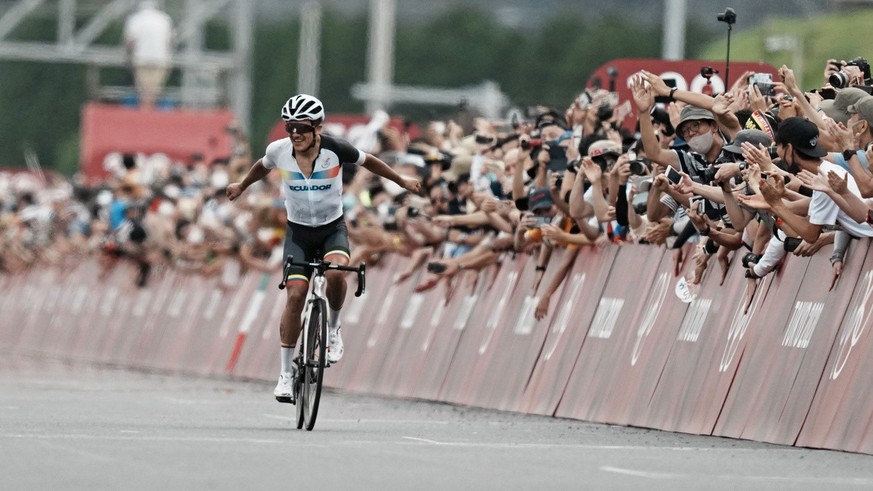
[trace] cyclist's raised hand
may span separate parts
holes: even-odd
[[[226,195],[230,201],[235,199],[240,196],[243,190],[240,183],[232,183],[227,186],[226,191]]]
[[[401,185],[403,188],[418,195],[422,194],[421,193],[421,184],[418,179],[402,176],[403,183]]]

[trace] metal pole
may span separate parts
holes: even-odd
[[[368,114],[372,114],[377,110],[385,110],[390,103],[389,89],[393,81],[393,51],[396,9],[396,0],[371,0],[369,31],[369,84],[374,88],[375,98],[368,100],[365,109]]]
[[[665,0],[664,5],[663,32],[663,39],[662,58],[668,60],[680,60],[684,58],[687,2],[686,0]]]
[[[301,7],[300,49],[298,57],[298,79],[297,84],[298,92],[317,96],[319,91],[320,75],[320,59],[322,9],[319,2],[308,2]]]

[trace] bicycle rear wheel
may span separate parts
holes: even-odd
[[[305,344],[308,351],[302,377],[302,406],[306,429],[310,431],[314,428],[320,401],[320,397],[322,390],[324,369],[326,364],[327,330],[326,307],[323,300],[315,300],[309,318],[309,324],[304,332],[308,340]]]

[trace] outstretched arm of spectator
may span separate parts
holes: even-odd
[[[577,250],[572,250],[567,252],[557,268],[559,268],[555,275],[550,280],[542,294],[535,310],[534,316],[537,320],[541,320],[548,312],[550,302],[551,298],[560,286],[571,270],[575,261],[577,254]]]
[[[804,116],[818,126],[821,130],[825,130],[824,121],[817,109],[811,105],[798,85],[793,70],[782,64],[778,71],[779,76],[787,93],[793,97],[795,101],[799,103]]]
[[[673,99],[679,101],[712,111],[714,97],[702,93],[689,91],[676,88],[675,90],[667,85],[659,76],[641,69],[640,73],[642,77],[650,86],[656,96],[662,96],[666,97],[671,96],[671,90]]]
[[[862,166],[857,155],[853,152],[852,156],[848,160],[849,171],[855,180],[860,192],[862,196],[868,198],[873,196],[873,174],[866,168]],[[837,122],[831,120],[824,123],[824,132],[833,136],[835,143],[840,151],[854,150],[859,146],[856,140],[852,130]],[[871,155],[869,148],[867,152],[868,160]]]
[[[660,199],[665,190],[669,185],[665,174],[656,174],[654,178],[648,194],[646,216],[650,223],[655,223],[668,216],[671,212],[670,208],[662,203]]]
[[[609,204],[604,196],[602,185],[602,172],[599,166],[592,159],[585,157],[580,164],[580,169],[591,184],[591,197],[595,215],[599,221],[603,222],[613,219],[610,216]]]
[[[244,265],[248,267],[262,272],[269,273],[274,272],[277,268],[267,260],[259,258],[252,253],[252,245],[248,243],[245,243],[241,245],[239,252],[239,256]]]
[[[781,180],[776,180],[774,185],[764,179],[761,179],[759,184],[763,197],[770,206],[773,213],[784,221],[786,225],[796,232],[802,239],[810,243],[816,242],[822,231],[822,226],[810,223],[808,219],[797,214],[790,209],[782,199],[784,192],[784,186]]]
[[[648,158],[663,165],[670,165],[680,171],[679,164],[677,155],[672,151],[661,147],[657,138],[654,127],[651,121],[651,112],[654,106],[654,96],[650,87],[646,87],[646,83],[642,75],[638,75],[633,77],[632,86],[633,95],[638,111],[640,131],[645,153]]]

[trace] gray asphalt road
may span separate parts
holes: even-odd
[[[295,430],[292,406],[277,404],[271,397],[272,384],[203,379],[82,366],[0,355],[0,488],[7,490],[162,490],[317,489],[615,489],[873,489],[873,456],[790,448],[752,442],[694,436],[505,413],[415,401],[385,399],[332,392],[326,394],[315,432]]]

